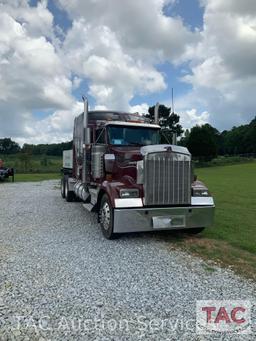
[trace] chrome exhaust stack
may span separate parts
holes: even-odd
[[[84,104],[84,113],[83,126],[84,130],[83,143],[83,159],[84,165],[82,175],[82,179],[83,183],[86,183],[87,181],[88,168],[89,164],[88,160],[89,154],[88,156],[87,150],[89,150],[91,141],[90,138],[90,129],[88,126],[88,99],[84,96],[82,96],[82,97]]]
[[[157,102],[154,108],[154,120],[155,124],[159,124],[159,103]]]
[[[89,145],[91,141],[90,140],[90,128],[88,128],[88,99],[84,96],[82,97],[84,104],[84,122],[83,120],[84,128],[84,143],[85,145]]]

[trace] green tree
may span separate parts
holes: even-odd
[[[11,140],[11,138],[2,138],[4,139],[0,139],[0,153],[5,154],[14,154],[19,152],[20,150],[20,146],[16,142]]]
[[[246,150],[247,153],[256,153],[256,116],[250,123],[248,127],[247,131],[245,134],[244,139],[247,147]]]
[[[243,125],[237,127],[233,127],[230,131],[223,131],[221,134],[223,142],[223,154],[237,154],[252,153],[256,153],[256,116],[249,124]]]
[[[213,158],[217,156],[217,144],[214,138],[214,136],[210,131],[210,130],[207,124],[202,126],[196,126],[192,128],[188,138],[187,145],[187,146],[193,157],[197,158],[197,159],[205,161],[209,161],[213,159]]]
[[[40,144],[36,145],[30,144],[24,144],[22,150],[22,152],[26,153],[30,153],[34,155],[38,155],[57,156],[62,156],[63,149],[64,150],[72,149],[72,141],[68,142],[65,142],[53,144]]]
[[[179,124],[180,116],[174,113],[171,113],[171,108],[161,104],[159,106],[159,124],[161,128],[161,130],[164,136],[171,142],[173,133],[176,133],[178,137],[179,136],[183,133],[182,126]],[[144,116],[150,120],[150,122],[154,122],[154,118],[155,120],[154,114],[155,106],[153,106],[148,109],[148,113]],[[163,141],[161,142],[165,142],[167,141]]]
[[[189,137],[190,133],[189,129],[186,129],[183,136],[181,138],[179,142],[177,143],[181,146],[183,146],[187,147]]]

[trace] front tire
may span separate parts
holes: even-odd
[[[99,220],[101,228],[103,234],[106,239],[115,239],[117,235],[113,233],[113,228],[114,224],[113,219],[113,208],[107,194],[104,194],[101,200],[100,208],[99,213]]]

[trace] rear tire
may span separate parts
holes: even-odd
[[[102,232],[105,238],[111,240],[109,239],[114,239],[118,236],[114,233],[113,232],[114,222],[113,220],[114,216],[113,212],[113,208],[107,194],[104,194],[101,200],[99,214],[99,220]]]
[[[66,177],[64,182],[65,184],[65,198],[67,202],[71,202],[73,201],[75,196],[74,197],[74,192],[69,190],[69,186],[68,177]]]
[[[61,194],[62,198],[65,198],[65,181],[64,176],[61,180]]]

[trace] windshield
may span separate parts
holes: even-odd
[[[110,126],[108,129],[109,142],[113,145],[146,145],[159,144],[160,140],[159,129],[156,129],[144,127],[138,127],[116,126]]]

